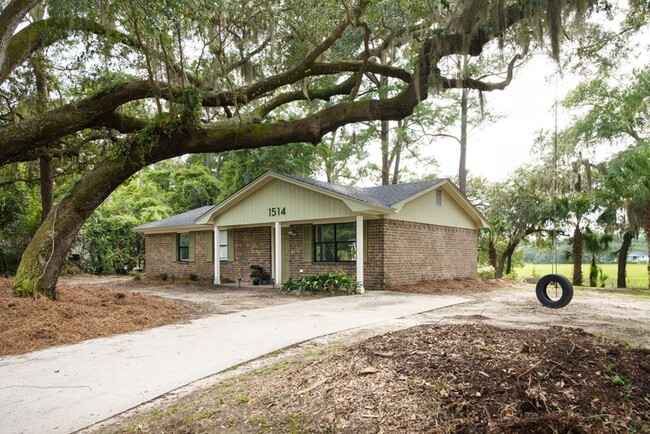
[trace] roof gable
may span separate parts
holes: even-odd
[[[135,231],[148,232],[154,232],[174,228],[185,228],[195,226],[204,226],[212,224],[217,216],[234,207],[274,180],[281,181],[337,199],[343,202],[352,213],[363,213],[367,215],[391,215],[399,212],[405,204],[437,188],[443,188],[457,203],[479,227],[488,227],[487,221],[481,214],[453,184],[447,179],[436,179],[418,182],[361,188],[319,181],[294,175],[281,174],[273,172],[267,172],[215,206],[205,206],[155,222],[148,223],[134,228]]]

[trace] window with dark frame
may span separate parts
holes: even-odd
[[[179,233],[177,235],[178,257],[178,261],[189,261],[189,233]]]
[[[356,223],[339,223],[333,224],[314,225],[314,245],[313,256],[315,262],[348,262],[356,260]]]
[[[442,206],[442,190],[438,189],[436,191],[436,205],[438,206]]]

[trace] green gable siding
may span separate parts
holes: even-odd
[[[354,217],[355,215],[343,201],[288,182],[281,181],[276,179],[271,181],[231,208],[225,211],[216,218],[216,225],[221,226],[229,226],[271,223],[278,221],[282,222],[347,217]]]
[[[464,228],[469,229],[476,229],[477,223],[471,219],[465,210],[443,189],[442,200],[442,206],[436,206],[436,191],[435,189],[405,204],[398,213],[386,216],[387,219],[399,220],[431,224],[443,226]]]

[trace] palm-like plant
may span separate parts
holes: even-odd
[[[603,233],[601,234],[594,232],[589,228],[586,228],[584,235],[584,249],[590,254],[591,258],[590,272],[589,274],[591,287],[596,287],[598,277],[597,258],[608,251],[609,245],[614,238],[609,234]]]
[[[605,187],[614,193],[619,195],[626,203],[627,207],[634,208],[642,210],[642,226],[646,236],[649,252],[650,250],[650,144],[643,142],[639,145],[628,149],[618,154],[611,162],[610,168],[605,181]],[[648,288],[650,288],[650,262],[648,268]]]

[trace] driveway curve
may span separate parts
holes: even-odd
[[[52,348],[24,355],[0,358],[0,407],[4,410],[0,421],[0,432],[7,434],[46,432],[61,433],[74,432],[113,416],[192,382],[285,347],[328,334],[370,325],[469,301],[470,298],[447,295],[425,295],[371,291],[361,295],[325,298],[201,318],[185,324],[176,324],[140,332],[86,341],[73,345]]]

